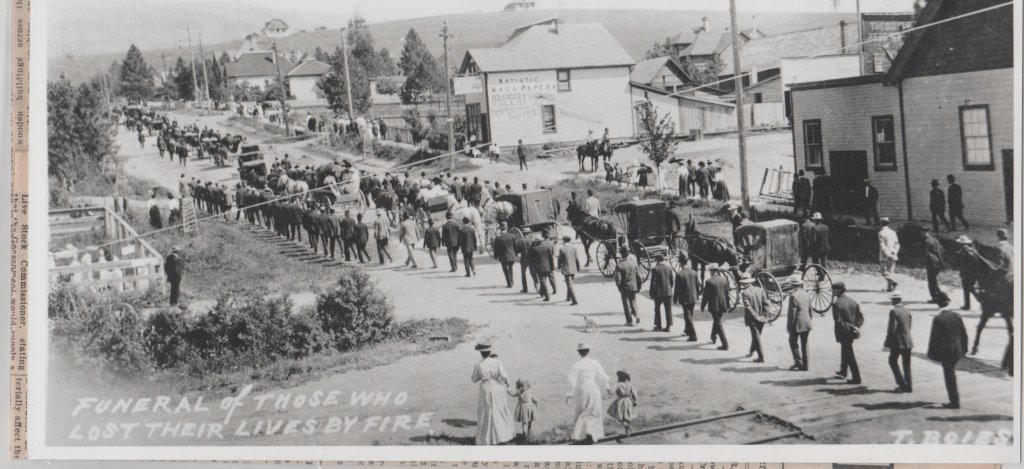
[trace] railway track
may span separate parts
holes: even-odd
[[[735,412],[712,416],[650,428],[638,430],[628,435],[611,435],[598,441],[597,444],[713,444],[727,441],[745,445],[772,443],[792,439],[807,438],[802,432],[758,410],[743,410]]]

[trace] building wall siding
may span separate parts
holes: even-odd
[[[1013,69],[1000,69],[965,73],[911,78],[903,82],[905,106],[907,117],[907,149],[910,159],[913,206],[916,218],[930,217],[928,201],[930,179],[939,179],[945,191],[945,175],[953,174],[963,188],[965,201],[965,217],[969,222],[990,225],[1000,225],[1005,219],[1002,158],[1002,149],[1013,149],[1013,101],[1011,97]],[[968,100],[975,105],[988,105],[994,170],[964,170],[959,115],[959,108]]]
[[[296,100],[303,101],[308,101],[320,99],[322,94],[317,84],[318,77],[290,77],[288,80],[291,94]]]
[[[660,116],[669,115],[674,123],[674,132],[681,132],[680,123],[680,110],[679,101],[676,97],[667,96],[653,92],[647,92],[645,97],[645,90],[638,88],[632,88],[632,101],[634,106],[646,101],[650,100]],[[639,134],[643,131],[639,116],[634,119],[635,130],[635,134]]]

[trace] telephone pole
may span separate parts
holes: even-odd
[[[190,28],[187,28],[190,62],[194,89],[193,96],[194,100],[198,100],[198,85],[194,59],[191,40],[190,32]]]
[[[209,86],[205,56],[202,44],[201,33],[199,35],[199,50],[202,63],[202,68],[204,80],[204,95],[208,113],[212,114],[212,105],[210,97]]]
[[[743,110],[744,104],[744,96],[740,57],[740,46],[737,21],[736,0],[730,0],[731,31],[733,50],[734,76],[736,100],[736,109],[739,151],[741,199],[744,212],[750,215],[750,204],[748,186],[745,133],[746,129]]]
[[[286,100],[287,100],[285,85],[283,75],[280,66],[280,57],[278,57],[276,42],[272,46],[273,56],[276,67],[279,80],[280,92],[281,116],[285,126],[286,138],[291,136],[289,120]]]
[[[865,75],[864,50],[864,42],[863,25],[860,0],[856,0],[856,8],[858,31],[858,53],[860,69],[859,70],[861,76]]]
[[[441,33],[439,36],[443,38],[444,58],[444,64],[446,75],[446,90],[445,101],[448,129],[448,149],[451,154],[450,161],[450,169],[454,170],[455,155],[454,128],[454,120],[452,114],[452,100],[451,96],[452,92],[451,80],[452,82],[451,70],[449,66],[448,53],[448,42],[449,36],[446,21],[443,24]]]
[[[351,81],[349,69],[347,48],[346,31],[347,28],[343,27],[341,31],[342,48],[341,51],[345,73],[346,91],[348,107],[348,116],[350,121],[354,121],[354,116],[353,103],[351,89]]]

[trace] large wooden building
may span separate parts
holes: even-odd
[[[954,175],[964,191],[966,219],[979,225],[997,225],[1013,219],[1014,155],[1014,63],[1013,9],[998,8],[911,32],[887,73],[791,85],[795,169],[823,169],[831,175],[837,190],[836,209],[852,214],[863,210],[863,179],[870,179],[880,194],[880,214],[901,219],[930,219],[929,202],[930,181],[937,178],[945,189],[946,175]],[[917,26],[933,23],[1000,4],[1002,0],[931,0],[918,19]]]

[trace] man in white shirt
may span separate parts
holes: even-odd
[[[887,216],[880,219],[881,228],[878,234],[879,244],[879,259],[881,272],[887,283],[885,291],[890,292],[896,289],[897,283],[892,277],[900,248],[898,237],[896,232],[889,227],[891,221]]]
[[[601,207],[600,200],[595,196],[592,189],[588,189],[587,193],[588,197],[585,201],[585,207],[588,214],[594,217],[600,217]]]

